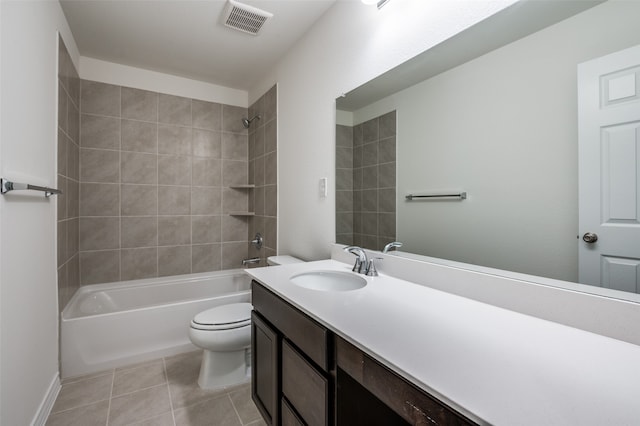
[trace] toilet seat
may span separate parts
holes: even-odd
[[[200,330],[226,330],[235,329],[251,325],[251,315],[252,305],[249,303],[233,303],[212,308],[199,313],[195,316],[191,322],[191,327]]]

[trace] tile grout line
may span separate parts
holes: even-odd
[[[173,425],[176,426],[175,412],[174,411],[173,400],[169,383],[169,380],[166,365],[166,357],[162,357],[163,367],[163,372],[165,376],[167,388],[169,396],[169,400],[172,418],[173,420]]]
[[[233,409],[241,425],[244,425],[244,423],[241,418],[237,408],[236,407],[231,397],[231,393],[230,392],[226,392],[226,395],[229,400],[231,403]]]
[[[112,378],[110,392],[107,412],[106,421],[105,425],[108,426],[109,424],[112,398],[115,379],[115,367],[112,371]]]

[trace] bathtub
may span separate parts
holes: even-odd
[[[61,321],[61,376],[65,378],[97,372],[116,367],[197,349],[189,340],[188,333],[190,322],[194,315],[206,309],[224,304],[250,301],[250,277],[239,269],[84,286],[76,292],[62,312]]]

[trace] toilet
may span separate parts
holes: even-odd
[[[232,303],[211,308],[195,315],[191,322],[189,333],[190,340],[195,345],[203,349],[203,356],[198,381],[199,386],[203,389],[215,389],[243,383],[250,380],[250,364],[251,318],[252,305],[248,303]],[[267,259],[267,264],[271,266],[304,262],[291,256],[272,256]]]

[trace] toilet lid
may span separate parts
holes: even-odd
[[[198,328],[206,327],[208,329],[232,329],[250,325],[251,321],[251,315],[252,305],[249,303],[233,303],[212,308],[199,313],[193,319],[192,324]]]

